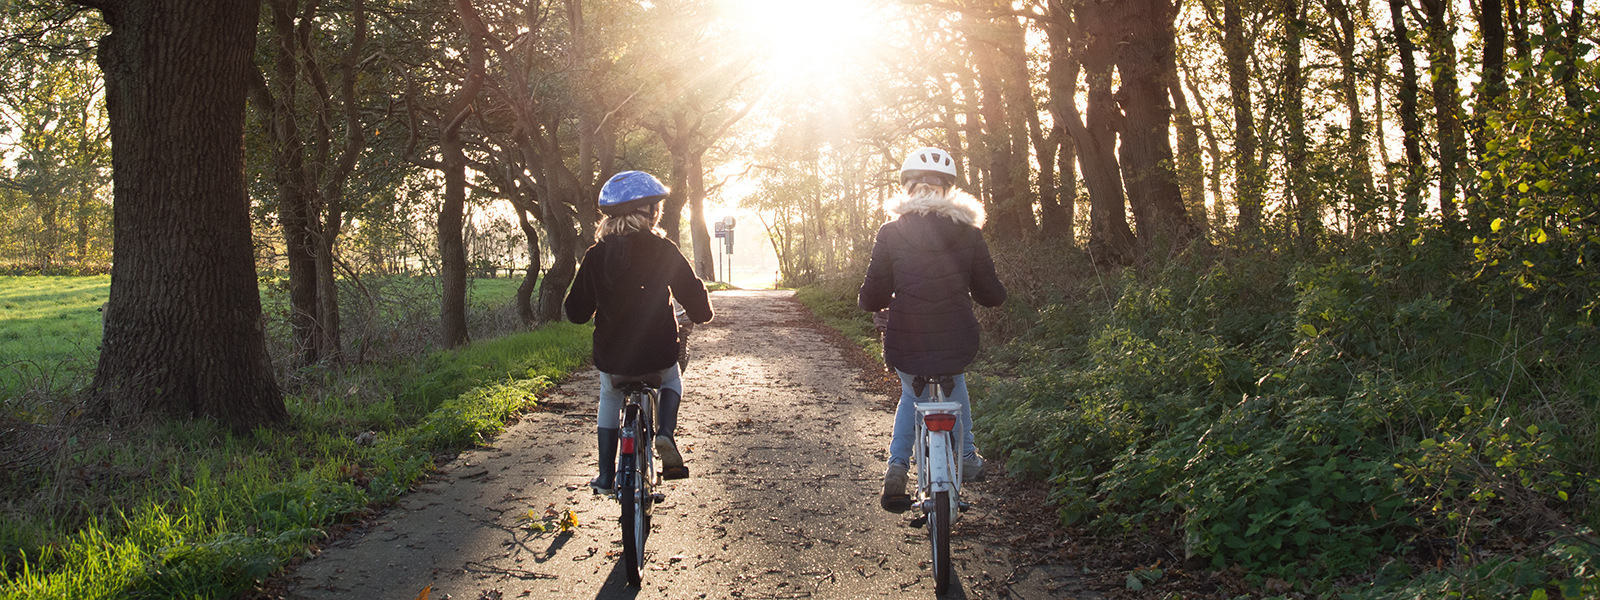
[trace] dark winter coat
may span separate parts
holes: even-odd
[[[593,358],[597,370],[614,375],[641,375],[662,370],[678,362],[678,329],[670,299],[675,297],[692,322],[704,323],[714,318],[707,292],[675,244],[652,233],[636,232],[627,235],[606,237],[586,251],[564,305],[569,321],[582,324],[594,317]]]
[[[998,306],[1005,301],[1006,289],[996,275],[995,268],[980,228],[983,217],[981,206],[962,193],[961,197],[945,201],[920,199],[896,207],[905,212],[879,229],[864,284],[860,287],[858,306],[868,312],[889,308],[888,324],[884,339],[885,360],[896,369],[915,375],[936,375],[960,373],[973,361],[979,348],[979,329],[971,302],[990,307]]]

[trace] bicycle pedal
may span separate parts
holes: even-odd
[[[908,522],[908,527],[913,528],[920,528],[925,526],[928,520],[928,516],[925,514],[914,518]]]
[[[659,504],[665,502],[665,494],[658,492],[651,494],[651,499],[653,503]]]
[[[958,511],[963,513],[968,511],[972,505],[967,502],[958,502]]]

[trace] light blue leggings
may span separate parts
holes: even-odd
[[[896,410],[892,437],[889,452],[888,464],[909,467],[909,459],[913,449],[916,427],[915,420],[916,416],[915,403],[930,401],[932,393],[932,384],[925,386],[920,397],[914,394],[912,381],[915,376],[896,370],[901,382],[902,394]],[[964,439],[963,456],[971,456],[977,452],[973,435],[970,402],[964,375],[955,375],[954,380],[954,388],[945,401],[961,403],[960,428]]]
[[[612,383],[612,375],[600,372],[601,387],[599,398],[597,416],[597,424],[600,429],[615,429],[620,427],[621,417],[621,411],[625,402],[625,395]],[[678,364],[674,364],[660,372],[662,380],[661,390],[672,389],[682,398],[682,384]]]

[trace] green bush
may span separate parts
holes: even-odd
[[[1004,456],[1010,472],[1048,479],[1063,523],[1082,523],[1104,532],[1168,526],[1181,533],[1188,553],[1216,567],[1240,565],[1256,573],[1327,585],[1338,575],[1368,570],[1440,538],[1471,546],[1496,545],[1496,536],[1539,535],[1598,518],[1589,502],[1597,492],[1595,369],[1600,357],[1582,311],[1559,312],[1529,296],[1511,297],[1466,276],[1473,260],[1440,236],[1426,234],[1401,243],[1289,261],[1266,253],[1191,255],[1143,267],[1058,281],[1058,291],[1031,293],[1037,318],[1027,331],[991,353],[973,405],[980,444]],[[1560,571],[1594,586],[1594,571],[1575,549],[1561,556],[1519,556],[1494,573]],[[1527,593],[1547,580],[1536,578],[1509,586]],[[1447,574],[1440,585],[1457,585],[1471,574]],[[1588,548],[1590,537],[1576,535],[1568,548]],[[1482,566],[1473,553],[1450,563]],[[1082,273],[1090,269],[1068,266],[1054,272]]]

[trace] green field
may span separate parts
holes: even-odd
[[[95,361],[101,337],[99,306],[107,300],[110,281],[109,275],[79,277],[59,276],[0,276],[0,396],[8,396],[23,381],[80,372]]]
[[[108,299],[110,275],[93,276],[0,276],[0,398],[14,398],[29,388],[44,393],[70,388],[78,379],[88,377],[97,359],[101,335],[99,306]],[[475,279],[469,281],[469,311],[490,311],[509,304],[522,279]],[[369,281],[369,288],[383,286],[389,289],[403,287],[415,290],[416,301],[425,304],[424,314],[436,315],[437,303],[427,289],[432,281],[415,278],[396,278],[391,281]],[[281,305],[287,295],[275,290],[263,289],[263,309],[270,321],[288,313]],[[356,298],[345,300],[347,307],[353,307]]]

